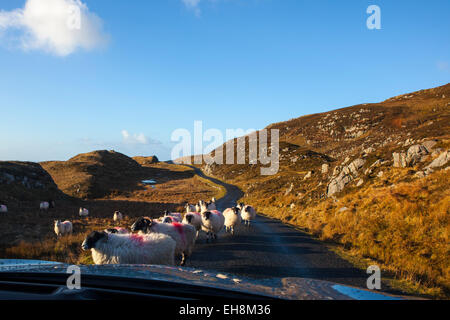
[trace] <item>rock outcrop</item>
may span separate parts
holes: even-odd
[[[358,175],[358,170],[362,168],[366,161],[362,159],[356,159],[347,166],[344,166],[337,177],[333,179],[328,186],[327,191],[327,196],[330,197],[337,193],[342,191],[346,185],[355,179]]]

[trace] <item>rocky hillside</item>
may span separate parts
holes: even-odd
[[[440,87],[401,95],[379,103],[363,104],[319,114],[310,115],[271,125],[266,129],[280,129],[280,171],[272,176],[260,175],[260,164],[254,165],[247,164],[239,165],[202,165],[204,171],[223,180],[236,184],[245,192],[244,201],[256,205],[261,212],[306,229],[321,238],[341,244],[358,257],[368,257],[379,263],[385,263],[384,267],[406,278],[448,295],[450,291],[450,253],[448,249],[450,224],[449,154],[450,140],[450,83]],[[248,139],[245,146],[248,153]]]
[[[37,163],[25,162],[0,162],[0,203],[5,204],[9,207],[17,205],[21,201],[35,201],[37,206],[40,201],[46,201],[51,199],[56,200],[63,196],[59,191],[51,176]]]

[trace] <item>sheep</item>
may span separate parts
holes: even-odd
[[[116,222],[121,222],[119,221],[123,220],[123,214],[121,212],[117,211],[115,211],[113,217],[113,221]]]
[[[216,240],[217,238],[217,233],[218,233],[223,229],[224,225],[225,219],[223,215],[220,211],[214,210],[211,211],[208,211],[202,212],[202,230],[206,232],[207,234],[207,243],[213,236]]]
[[[170,213],[167,211],[164,212],[164,217],[168,217],[175,218],[176,221],[174,222],[180,222],[182,221],[182,217],[181,213]]]
[[[216,210],[216,206],[215,203],[210,202],[206,202],[201,200],[199,203],[200,207],[200,212],[202,213],[207,211]]]
[[[8,211],[8,209],[6,205],[0,205],[0,213],[7,213]]]
[[[89,215],[89,210],[85,208],[80,208],[79,211],[79,216],[82,217],[88,217]]]
[[[231,232],[231,234],[234,235],[235,228],[239,226],[241,224],[242,220],[240,213],[240,210],[236,207],[232,207],[234,208],[230,208],[226,209],[223,213],[224,218],[225,216],[225,224],[226,232],[232,231]]]
[[[176,243],[175,255],[182,255],[180,266],[184,266],[187,258],[191,255],[195,242],[196,231],[194,227],[190,225],[178,223],[167,224],[165,223],[159,223],[147,218],[141,217],[130,227],[132,232],[140,231],[145,234],[152,233],[160,233],[165,234],[171,237]]]
[[[45,211],[47,211],[49,209],[50,205],[50,203],[48,202],[41,202],[40,205],[40,210]]]
[[[241,203],[238,208],[241,210],[241,216],[243,221],[246,226],[250,226],[252,219],[253,221],[256,217],[256,211],[252,206]]]
[[[54,223],[54,230],[57,236],[59,237],[65,235],[74,233],[73,232],[73,226],[71,222],[69,221],[62,222],[59,220],[55,220]]]
[[[185,205],[186,213],[195,212],[199,212],[196,209],[196,205],[192,205],[188,203]]]
[[[104,232],[118,234],[128,234],[130,233],[127,229],[118,227],[113,228],[105,229]]]
[[[165,265],[174,266],[174,255],[176,244],[174,240],[169,236],[162,234],[119,234],[94,231],[86,237],[82,244],[82,250],[91,250],[93,260],[96,265],[109,264],[146,264]]]
[[[195,228],[197,232],[196,234],[196,238],[198,238],[199,233],[202,228],[202,218],[200,213],[196,212],[188,212],[184,217],[182,223],[191,225]]]

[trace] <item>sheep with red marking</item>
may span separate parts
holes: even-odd
[[[119,234],[94,231],[86,237],[82,245],[82,250],[91,250],[93,260],[96,265],[113,264],[142,264],[165,265],[174,265],[174,255],[176,244],[174,240],[169,236],[157,233],[147,234]]]
[[[131,231],[134,232],[140,231],[145,234],[155,233],[159,233],[164,234],[170,236],[176,243],[175,255],[181,255],[181,266],[184,266],[187,258],[191,255],[195,244],[196,236],[196,231],[194,227],[190,225],[179,223],[171,223],[173,224],[161,223],[147,218],[141,217],[131,226]]]
[[[54,231],[58,237],[70,234],[72,234],[73,230],[73,225],[70,221],[66,221],[62,222],[59,220],[55,220],[54,225]]]
[[[225,224],[226,232],[231,232],[232,235],[234,235],[235,229],[236,228],[241,224],[242,219],[240,214],[240,210],[236,207],[232,207],[234,208],[229,208],[224,211],[223,214],[225,218]]]
[[[221,212],[216,210],[210,210],[212,211],[208,211],[202,212],[202,230],[206,232],[207,234],[207,243],[211,238],[217,239],[217,234],[223,229],[225,221],[225,218]]]

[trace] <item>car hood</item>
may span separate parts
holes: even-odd
[[[276,298],[292,300],[402,300],[406,298],[334,283],[320,280],[301,278],[276,278],[261,280],[256,280],[228,274],[189,268],[148,265],[80,265],[81,275],[100,276],[107,276],[123,278],[144,279],[163,281],[174,283],[195,285],[260,295],[270,298]],[[67,270],[70,265],[56,262],[33,260],[0,260],[0,273],[10,272],[19,273],[52,273],[67,274]]]

